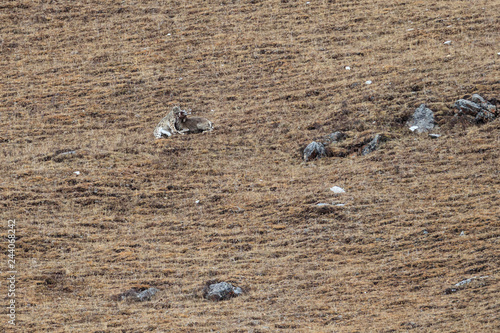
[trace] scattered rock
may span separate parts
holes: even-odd
[[[326,145],[332,143],[336,143],[341,141],[346,138],[346,134],[342,132],[338,131],[333,133],[332,133],[325,137],[323,144]]]
[[[384,141],[384,136],[380,134],[377,134],[370,142],[363,147],[361,151],[361,155],[366,155],[372,152],[378,148],[380,144],[380,143]]]
[[[473,117],[476,123],[482,123],[494,120],[496,116],[497,111],[497,107],[484,99],[484,98],[477,94],[473,94],[470,100],[462,99],[457,100],[453,106],[454,108],[458,110],[458,114]]]
[[[417,129],[418,129],[418,126],[411,126],[409,129],[413,132]]]
[[[451,288],[447,288],[444,293],[447,294],[451,294],[467,288],[471,288],[482,287],[486,285],[486,282],[483,280],[489,277],[487,276],[483,276],[481,277],[474,277],[467,279],[461,281],[457,283],[452,287]]]
[[[203,290],[203,297],[208,300],[217,301],[226,300],[231,298],[236,297],[242,294],[242,289],[239,287],[235,287],[229,283],[225,282],[213,283],[208,282]]]
[[[336,186],[334,186],[330,188],[331,191],[337,194],[345,193],[345,190],[343,188]]]
[[[427,108],[425,104],[421,104],[415,111],[411,120],[407,123],[411,131],[416,131],[419,133],[426,132],[433,129],[435,125],[434,119],[434,115],[433,111]]]
[[[120,294],[116,296],[115,295],[115,300],[122,301],[122,300],[142,302],[143,301],[149,301],[159,290],[155,288],[138,288],[140,289],[135,288],[131,288],[131,289]]]
[[[76,154],[76,151],[72,150],[73,151],[68,151],[59,153],[59,156],[63,156],[68,155]]]
[[[324,156],[326,156],[326,151],[324,145],[315,141],[313,141],[305,148],[303,153],[304,161],[308,161],[316,158],[320,158]]]

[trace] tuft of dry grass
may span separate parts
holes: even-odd
[[[2,148],[0,195],[1,237],[6,239],[8,219],[17,220],[17,327],[7,326],[7,307],[0,307],[1,326],[11,331],[50,332],[277,332],[398,332],[402,331],[491,332],[500,329],[499,261],[500,245],[499,119],[481,126],[455,120],[452,105],[458,99],[475,93],[500,100],[499,16],[500,0],[383,1],[379,0],[326,1],[103,1],[16,1],[0,4],[0,144]],[[176,104],[213,121],[215,129],[210,133],[153,140],[153,127]],[[405,121],[422,102],[434,111],[441,137],[436,140],[409,132]],[[304,164],[299,148],[336,131],[344,131],[349,137],[333,149],[332,156]],[[227,281],[243,288],[243,296],[216,303],[201,298],[206,281]],[[161,291],[148,302],[119,302],[113,297],[132,288],[140,290],[154,286]],[[358,148],[371,136],[380,132],[389,139],[375,152],[359,157]],[[484,277],[452,294],[444,292],[463,279]],[[339,196],[328,189],[336,184],[347,191]]]

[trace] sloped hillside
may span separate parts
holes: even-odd
[[[491,332],[500,330],[500,118],[480,124],[457,114],[454,101],[478,93],[500,108],[500,0],[470,0],[204,1],[18,1],[0,2],[0,144],[2,148],[0,191],[1,279],[0,327],[13,332]],[[154,140],[153,128],[176,104],[214,122],[213,132]],[[437,139],[408,130],[407,121],[421,103],[434,111]],[[329,156],[304,163],[302,148],[339,130],[346,134],[345,142],[329,146]],[[243,295],[219,303],[202,298],[202,288],[210,281],[225,281],[242,288]],[[132,288],[156,287],[160,292],[144,302],[121,301],[115,296]],[[376,150],[362,157],[359,149],[377,133],[386,139]],[[8,296],[7,272],[16,269],[15,297]],[[9,221],[15,220],[15,251],[8,251]],[[9,302],[15,299],[15,326],[9,324]],[[335,194],[330,187],[340,186],[346,193]]]

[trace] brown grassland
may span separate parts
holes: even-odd
[[[500,99],[500,0],[339,0],[113,1],[1,0],[0,5],[0,142],[2,149],[0,188],[1,249],[0,330],[23,332],[488,332],[500,331],[500,118],[482,125],[455,119],[452,104],[476,92],[489,99]],[[214,132],[155,140],[152,133],[159,120],[176,104],[214,122]],[[7,324],[7,220],[16,219],[16,327]],[[304,163],[300,148],[337,130],[347,132],[343,157],[334,156]],[[440,139],[409,132],[406,120],[422,102],[434,111]],[[243,296],[220,302],[206,301],[200,294],[206,281],[228,281],[244,289]],[[117,301],[113,296],[130,288],[152,286],[161,291],[148,302]],[[384,133],[389,139],[375,152],[363,157],[354,149],[375,133]],[[444,293],[455,284],[473,276],[478,278],[457,292]],[[334,194],[329,187],[344,187],[346,194]],[[345,204],[317,208],[316,203]]]

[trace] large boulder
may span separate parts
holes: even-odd
[[[427,132],[433,129],[435,125],[434,116],[433,111],[427,108],[425,104],[421,104],[415,111],[412,118],[408,123],[408,125],[412,131],[415,131],[419,133]]]

